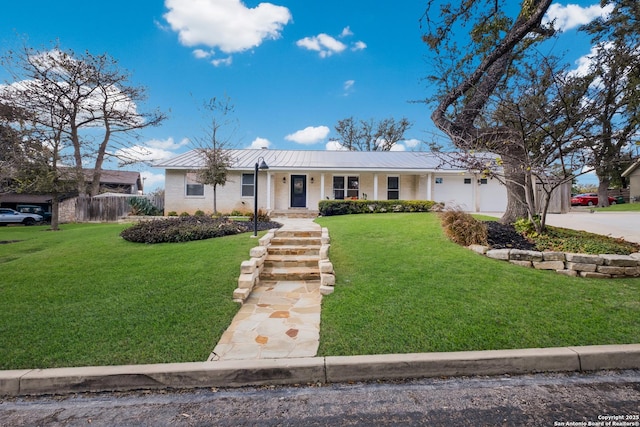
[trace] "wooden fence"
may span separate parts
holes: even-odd
[[[64,222],[116,222],[122,217],[129,215],[131,208],[129,201],[132,197],[145,197],[149,199],[151,203],[162,211],[164,208],[164,197],[155,195],[149,196],[119,195],[117,196],[99,197],[79,196],[74,199],[66,201],[67,206],[75,209],[67,209],[68,214],[64,218]]]

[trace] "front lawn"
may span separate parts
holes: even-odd
[[[248,258],[249,249],[257,243],[246,234],[186,243],[148,245],[127,242],[118,235],[127,226],[116,224],[71,224],[62,226],[59,232],[46,231],[47,226],[25,227],[7,227],[0,230],[0,241],[19,241],[0,245],[0,369],[202,361],[206,359],[237,311],[238,305],[232,301],[232,293],[236,286],[241,262]]]
[[[452,243],[445,238],[436,214],[397,214],[356,215],[322,218],[317,221],[330,230],[331,242],[330,257],[336,272],[335,293],[323,298],[320,355],[346,355],[550,347],[576,345],[640,343],[640,279],[617,279],[613,280],[570,278],[551,272],[533,270],[486,258]]]
[[[621,204],[617,204],[613,205],[603,208],[592,208],[593,210],[605,212],[636,212],[640,211],[640,203],[625,203]]]

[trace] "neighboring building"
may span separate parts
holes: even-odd
[[[622,173],[622,177],[626,178],[628,181],[628,186],[630,190],[630,194],[629,197],[631,202],[636,202],[640,201],[640,159],[634,163]]]
[[[100,188],[100,192],[110,192],[126,194],[138,194],[143,192],[143,182],[139,172],[111,170],[103,170],[101,173]],[[0,193],[0,207],[6,207],[14,209],[20,204],[36,205],[42,207],[45,212],[50,212],[51,200],[51,195],[47,194],[29,194],[8,192],[10,193]],[[93,169],[83,169],[87,185],[89,186],[93,177]],[[77,192],[63,195],[63,199],[65,199],[77,196]]]
[[[233,160],[226,185],[217,187],[217,207],[220,212],[229,213],[233,211],[252,212],[254,204],[254,172],[256,163],[265,162],[269,169],[258,172],[258,208],[271,212],[302,210],[317,211],[319,200],[349,198],[375,200],[432,200],[473,212],[499,212],[505,210],[507,197],[506,188],[495,179],[488,179],[465,170],[440,167],[441,161],[435,154],[422,152],[363,152],[341,151],[263,150],[230,150]],[[209,213],[213,210],[213,187],[198,183],[196,171],[203,166],[203,157],[194,150],[154,165],[166,169],[165,184],[165,214],[172,211],[193,213],[198,209]]]

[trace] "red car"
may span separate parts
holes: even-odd
[[[598,204],[598,197],[597,193],[587,193],[583,194],[579,194],[572,197],[571,201],[571,205],[574,206],[578,205],[583,206],[593,206]],[[610,196],[608,198],[610,205],[615,205],[618,201],[614,198]]]

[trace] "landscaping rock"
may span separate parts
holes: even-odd
[[[516,265],[529,268],[532,267],[532,263],[531,261],[513,260],[509,260],[510,263]]]
[[[597,266],[597,270],[596,271],[600,273],[612,275],[617,275],[621,276],[625,275],[625,267],[612,266],[608,266],[604,265],[605,266]]]
[[[544,270],[562,270],[566,267],[565,266],[563,261],[543,261],[539,262],[533,262],[533,266],[535,269]]]
[[[520,261],[534,261],[538,262],[543,260],[543,256],[542,252],[525,250],[516,249],[512,249],[509,255],[509,260]]]
[[[543,261],[560,261],[564,262],[565,260],[565,253],[563,252],[543,252]]]
[[[582,264],[582,263],[587,264],[604,265],[604,260],[600,256],[596,255],[583,254],[567,253],[565,256],[567,262]]]
[[[477,253],[485,255],[489,248],[488,246],[478,245],[472,245],[468,246],[469,249]]]
[[[596,278],[600,279],[607,278],[611,278],[611,275],[601,273],[593,272],[582,271],[579,273],[581,277],[586,278]]]
[[[602,254],[598,256],[604,260],[604,265],[611,266],[634,267],[638,266],[638,260],[631,256],[626,255],[608,254]]]
[[[501,260],[509,260],[509,254],[511,251],[511,249],[491,249],[486,252],[486,256],[489,258]]]
[[[573,262],[567,262],[565,265],[566,269],[571,270],[583,272],[596,272],[597,266],[596,264],[579,263]]]

